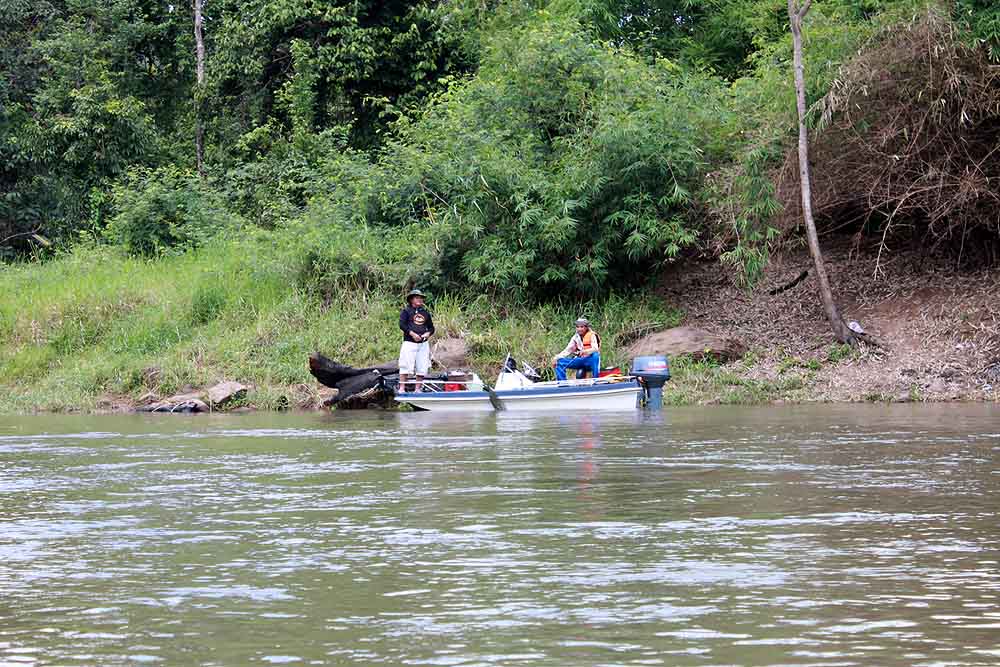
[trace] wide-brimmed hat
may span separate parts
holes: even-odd
[[[412,297],[417,296],[422,297],[426,299],[426,295],[422,291],[418,289],[412,289],[406,294],[405,300],[408,304],[411,301]]]
[[[590,327],[590,323],[588,319],[584,318],[580,318],[576,320],[575,325],[578,326],[583,326]]]

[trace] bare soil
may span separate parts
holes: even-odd
[[[888,254],[826,239],[824,248],[830,279],[844,319],[858,322],[880,345],[850,350],[836,344],[818,298],[809,251],[803,247],[784,251],[773,258],[762,280],[751,291],[737,286],[715,261],[683,266],[665,275],[659,289],[665,300],[687,313],[684,323],[737,338],[750,348],[749,361],[732,363],[728,368],[748,380],[775,381],[791,366],[804,370],[802,389],[785,399],[811,401],[1000,400],[1000,269],[961,269],[955,257],[935,257],[917,250]],[[807,268],[808,278],[782,292],[776,290],[793,282]]]

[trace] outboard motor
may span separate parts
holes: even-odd
[[[642,356],[634,358],[632,362],[631,374],[639,379],[643,389],[641,401],[648,408],[658,410],[662,405],[662,390],[664,385],[670,378],[669,364],[666,356],[661,355],[657,356]]]

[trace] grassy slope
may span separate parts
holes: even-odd
[[[398,295],[345,292],[327,304],[295,285],[288,275],[254,259],[254,252],[240,246],[222,244],[154,260],[128,258],[107,247],[82,247],[53,261],[0,267],[0,412],[94,409],[110,397],[135,399],[150,391],[162,396],[232,378],[255,386],[247,401],[263,409],[307,403],[318,387],[306,369],[306,355],[315,349],[355,366],[394,358],[398,350]],[[445,295],[432,302],[440,334],[465,335],[472,343],[474,367],[492,373],[508,350],[519,358],[541,364],[564,345],[581,308],[570,303],[528,307],[493,303],[484,297]],[[604,337],[607,362],[622,362],[621,343],[638,323],[675,324],[680,316],[642,298],[613,297],[584,309]]]

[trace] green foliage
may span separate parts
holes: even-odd
[[[987,49],[991,59],[996,62],[1000,62],[1000,5],[992,0],[957,0],[954,5],[956,19],[967,28],[970,37],[981,44]]]
[[[344,147],[343,133],[338,130],[330,130],[322,133],[298,134],[291,141],[275,123],[269,123],[243,135],[236,144],[236,153],[239,157],[232,167],[220,175],[211,179],[214,186],[225,199],[232,210],[252,224],[268,229],[272,229],[295,219],[301,214],[308,200],[327,189],[327,183],[320,169],[322,159],[325,154],[338,151]]]
[[[0,158],[0,183],[5,194],[0,205],[0,237],[36,229],[51,239],[71,237],[92,218],[90,191],[103,187],[133,164],[157,161],[161,148],[154,112],[163,112],[173,86],[151,72],[163,71],[156,67],[136,68],[141,55],[123,45],[142,46],[146,58],[169,57],[170,51],[154,48],[152,35],[139,41],[131,31],[139,26],[120,22],[125,16],[134,16],[137,9],[130,0],[120,0],[110,4],[81,2],[72,5],[15,2],[5,5],[0,40],[10,73],[0,94]],[[169,114],[164,111],[158,120],[169,122]],[[170,28],[161,24],[157,30]]]
[[[579,4],[581,12],[596,28],[602,36],[627,44],[638,51],[662,57],[667,57],[697,68],[710,70],[728,78],[735,78],[747,71],[749,58],[761,42],[776,34],[780,34],[787,19],[782,0],[598,0]]]
[[[171,167],[152,170],[142,169],[134,170],[114,186],[112,197],[115,213],[105,231],[105,236],[132,254],[150,256],[177,246],[196,246],[222,231],[237,228],[239,219],[230,214],[221,198],[194,174]]]
[[[728,235],[727,249],[720,254],[720,261],[735,268],[738,282],[746,286],[753,285],[760,277],[767,263],[770,245],[777,236],[777,231],[770,223],[781,210],[781,206],[775,195],[773,182],[769,170],[777,160],[777,151],[772,146],[771,150],[760,148],[749,151],[737,161],[731,173],[726,175],[730,180],[719,179],[708,192],[717,211],[723,211],[722,217],[732,226],[719,233]]]
[[[280,232],[279,238],[283,239],[283,252],[276,256],[284,269],[292,271],[292,278],[296,284],[310,291],[328,296],[341,293],[346,290],[360,293],[388,289],[401,293],[407,284],[435,285],[441,283],[437,278],[437,257],[434,251],[432,229],[418,225],[387,229],[348,225],[335,219],[323,224],[315,224],[313,216],[324,216],[329,209],[321,205],[310,211],[302,221]]]
[[[760,275],[768,258],[780,212],[774,175],[796,135],[786,6],[783,0],[481,0],[317,3],[305,0],[218,0],[207,24],[208,82],[195,92],[191,6],[138,0],[9,1],[0,9],[0,212],[0,259],[25,256],[53,238],[50,256],[83,236],[99,237],[145,257],[207,243],[222,231],[239,230],[251,247],[264,239],[272,248],[259,259],[306,293],[330,298],[344,290],[399,290],[415,281],[442,290],[514,296],[535,302],[561,298],[583,301],[644,285],[665,265],[696,251],[714,253],[748,285]],[[923,0],[816,0],[806,26],[806,75],[813,124],[847,59]],[[996,47],[997,8],[984,0],[962,0],[953,7],[965,37]],[[196,96],[206,130],[208,175],[202,180],[192,175]],[[213,305],[188,315],[206,326],[216,319]]]
[[[836,363],[857,356],[858,352],[858,347],[847,344],[836,344],[831,347],[827,353],[826,360],[829,363]]]
[[[304,363],[307,354],[318,349],[347,363],[362,366],[395,358],[399,344],[396,322],[402,302],[401,292],[393,288],[358,290],[345,284],[326,293],[293,284],[281,263],[261,261],[274,253],[274,233],[261,231],[251,240],[215,240],[203,247],[150,259],[132,257],[107,246],[82,245],[45,263],[13,264],[0,271],[0,289],[9,297],[0,301],[0,412],[96,408],[102,396],[110,393],[126,400],[151,392],[166,396],[189,387],[202,387],[226,378],[254,384],[248,403],[263,408],[290,407],[314,400],[317,386]],[[484,375],[493,373],[507,350],[543,368],[573,332],[572,321],[584,312],[602,334],[608,361],[622,361],[636,324],[674,324],[680,317],[654,299],[637,296],[616,296],[581,305],[567,302],[538,305],[509,299],[488,299],[469,292],[439,293],[432,303],[441,335],[464,335],[474,344],[473,366]]]
[[[208,284],[204,283],[198,286],[193,293],[190,315],[191,322],[196,325],[206,324],[219,317],[227,304],[228,296],[226,289],[219,283]]]
[[[278,96],[278,102],[286,109],[292,125],[293,137],[306,137],[312,131],[316,112],[316,85],[319,79],[319,75],[314,51],[308,43],[298,38],[291,42],[290,51],[295,73],[284,85]]]
[[[147,0],[80,1],[69,3],[10,1],[0,9],[0,126],[0,253],[27,249],[32,230],[65,243],[107,213],[93,207],[90,192],[105,191],[130,167],[155,168],[166,163],[183,170],[192,166],[195,100],[191,4],[158,3]],[[295,215],[304,204],[303,185],[313,179],[314,153],[348,134],[357,144],[373,144],[397,110],[410,107],[441,86],[440,75],[465,69],[470,61],[462,45],[471,17],[467,10],[443,8],[429,2],[405,2],[394,5],[345,3],[320,7],[314,3],[261,0],[255,3],[213,3],[208,28],[208,85],[199,94],[206,111],[208,157],[220,170],[237,172],[235,197],[250,198],[248,210],[269,226]],[[295,150],[246,154],[238,149],[239,139],[267,127],[278,128],[276,147],[294,137]],[[266,187],[278,174],[283,177],[277,187]],[[323,139],[333,129],[333,142]]]
[[[593,43],[577,23],[540,13],[534,20],[489,42],[477,77],[453,84],[425,113],[397,125],[400,138],[387,149],[382,160],[382,178],[395,186],[367,206],[372,220],[384,225],[419,220],[440,228],[441,270],[447,280],[491,291],[510,290],[538,295],[561,292],[580,297],[640,283],[644,276],[694,242],[698,230],[685,215],[707,161],[721,150],[714,133],[728,121],[718,81],[683,72],[668,62],[644,63],[625,51]]]
[[[409,108],[440,87],[438,77],[451,71],[463,71],[470,64],[462,48],[461,25],[451,25],[449,9],[425,0],[385,4],[374,2],[342,2],[315,3],[307,0],[224,0],[215,9],[220,20],[214,30],[209,68],[218,92],[216,105],[234,104],[250,114],[238,119],[243,132],[265,123],[270,115],[289,128],[316,123],[323,127],[343,125],[352,127],[352,138],[359,145],[373,145],[396,110]],[[216,124],[216,131],[225,134],[228,130]]]

